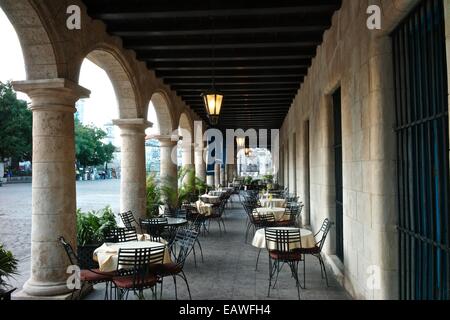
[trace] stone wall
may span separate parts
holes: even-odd
[[[335,13],[331,27],[324,35],[323,41],[283,125],[280,140],[287,141],[295,137],[297,149],[295,166],[291,162],[282,169],[292,171],[296,168],[295,182],[298,195],[305,201],[304,195],[310,190],[310,203],[306,204],[302,219],[306,221],[310,214],[312,229],[317,231],[325,217],[335,221],[334,135],[333,112],[331,96],[337,88],[341,88],[342,117],[344,210],[344,264],[341,268],[343,285],[357,299],[398,299],[397,221],[396,184],[396,142],[394,130],[395,114],[392,50],[389,34],[419,1],[413,0],[384,1],[344,0],[341,10]],[[378,4],[382,10],[382,31],[372,31],[367,28],[367,9],[370,4]],[[310,125],[309,135],[310,155],[310,186],[306,185],[305,173],[308,161],[304,159],[306,143],[305,131],[307,120]],[[330,262],[334,261],[336,232],[332,230],[324,250]],[[380,276],[379,287],[373,288],[367,285],[371,274],[379,271]],[[450,56],[449,0],[445,0],[447,19],[447,48]]]

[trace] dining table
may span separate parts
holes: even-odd
[[[153,248],[163,246],[165,246],[164,258],[163,263],[169,263],[172,261],[166,243],[144,240],[142,241],[135,241],[115,243],[106,243],[94,250],[93,257],[94,261],[97,261],[99,265],[99,270],[102,272],[115,272],[118,268],[118,257],[120,249],[130,249]]]
[[[297,242],[293,242],[291,245],[290,250],[302,248],[314,248],[316,245],[316,241],[313,232],[310,230],[302,228],[282,227],[278,227],[274,228],[269,228],[275,230],[300,230],[300,236],[301,240]],[[252,246],[257,248],[262,249],[266,248],[265,229],[260,229],[255,232],[254,237],[252,241]],[[276,242],[269,241],[267,244],[269,246],[269,250],[276,250]]]
[[[254,216],[260,215],[264,215],[273,214],[274,217],[276,222],[280,222],[289,220],[290,216],[285,214],[286,210],[285,208],[270,208],[262,207],[260,208],[256,208],[256,212],[254,212]]]
[[[284,208],[286,205],[286,201],[285,199],[277,198],[263,198],[265,199],[260,199],[260,202],[263,207],[273,207]]]
[[[195,207],[197,208],[198,213],[206,217],[207,217],[213,214],[215,209],[214,210],[214,205],[210,203],[206,203],[200,200],[199,200],[195,203]]]
[[[226,193],[226,191],[220,190],[212,190],[214,191],[209,191],[208,194],[210,196],[219,197]]]
[[[200,196],[201,201],[203,201],[205,203],[214,204],[218,204],[220,201],[220,196],[216,196],[207,194],[203,194],[205,195]]]

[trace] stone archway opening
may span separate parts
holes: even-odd
[[[107,72],[101,67],[90,59],[91,54],[84,59],[80,69],[79,84],[83,87],[89,89],[91,93],[88,98],[81,99],[76,103],[75,124],[75,148],[77,156],[77,207],[84,212],[103,209],[109,205],[115,213],[120,210],[119,196],[120,190],[120,185],[119,181],[121,169],[121,144],[120,129],[113,124],[113,120],[119,118],[119,101],[113,84]],[[103,187],[108,189],[111,196],[103,201],[96,201],[88,202],[84,201],[86,189],[91,185],[102,183]],[[105,156],[99,159],[91,153],[84,142],[95,132],[102,136],[101,141],[102,145],[96,153]],[[102,60],[101,65],[106,65]]]
[[[101,210],[110,205],[118,221],[122,225],[122,221],[116,216],[120,212],[131,211],[136,219],[146,217],[145,182],[145,129],[152,125],[140,117],[142,113],[137,102],[138,92],[123,57],[113,48],[99,44],[98,48],[90,51],[85,57],[79,73],[79,82],[92,90],[90,98],[83,107],[86,114],[90,114],[89,120],[94,120],[94,124],[101,127],[107,134],[103,142],[114,147],[115,151],[110,161],[105,161],[103,168],[97,168],[97,175],[94,171],[94,178],[109,178],[113,180],[120,179],[120,184],[111,182],[110,194],[120,194],[120,204],[117,196],[110,199],[115,203],[96,203]],[[89,74],[96,70],[97,75]],[[92,102],[90,106],[86,104],[90,100]],[[89,108],[94,110],[85,110]]]
[[[172,107],[170,104],[170,100],[164,92],[160,91],[156,91],[151,97],[147,114],[147,118],[156,121],[156,125],[154,129],[148,132],[151,133],[146,136],[146,141],[150,146],[152,154],[147,161],[156,168],[159,163],[159,179],[160,185],[164,185],[173,189],[173,192],[177,192],[177,187],[178,183],[177,179],[178,173],[177,160],[178,150],[177,146],[178,138],[178,134],[174,130],[174,119],[172,115]]]

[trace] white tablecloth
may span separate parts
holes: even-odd
[[[205,194],[200,197],[200,199],[204,202],[212,204],[216,204],[220,202],[220,197],[218,196],[214,196]]]
[[[261,199],[260,202],[263,207],[269,207],[284,208],[286,204],[286,203],[285,199],[282,199],[275,198],[271,199]]]
[[[316,243],[313,233],[309,230],[305,229],[300,229],[301,241],[301,248],[314,248]],[[263,249],[266,248],[265,229],[257,230],[253,239],[252,244],[254,247]],[[269,245],[270,245],[269,249],[272,250],[276,249],[276,243],[270,242]],[[300,248],[300,242],[294,243],[291,249],[295,249]],[[286,230],[290,229],[294,230],[298,230],[298,228],[272,228],[275,229]]]
[[[165,244],[162,243],[149,241],[131,241],[133,242],[113,243],[105,243],[94,251],[93,259],[99,263],[99,267],[100,271],[105,272],[112,272],[117,270],[118,258],[119,249],[127,249],[148,248],[157,247]],[[170,255],[168,250],[166,247],[164,258],[164,263],[170,263],[171,261]]]
[[[256,208],[256,211],[258,215],[267,215],[265,214],[273,213],[274,217],[276,222],[289,220],[290,216],[286,215],[285,212],[286,211],[285,208]]]
[[[199,214],[206,216],[210,216],[214,211],[213,205],[209,203],[205,203],[199,200],[199,201],[196,202],[196,207]]]

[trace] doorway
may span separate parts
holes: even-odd
[[[341,90],[339,87],[332,96],[333,111],[334,129],[334,144],[335,166],[335,204],[336,210],[335,214],[336,238],[336,256],[344,263],[343,228],[343,175],[342,152],[342,137],[341,94]]]

